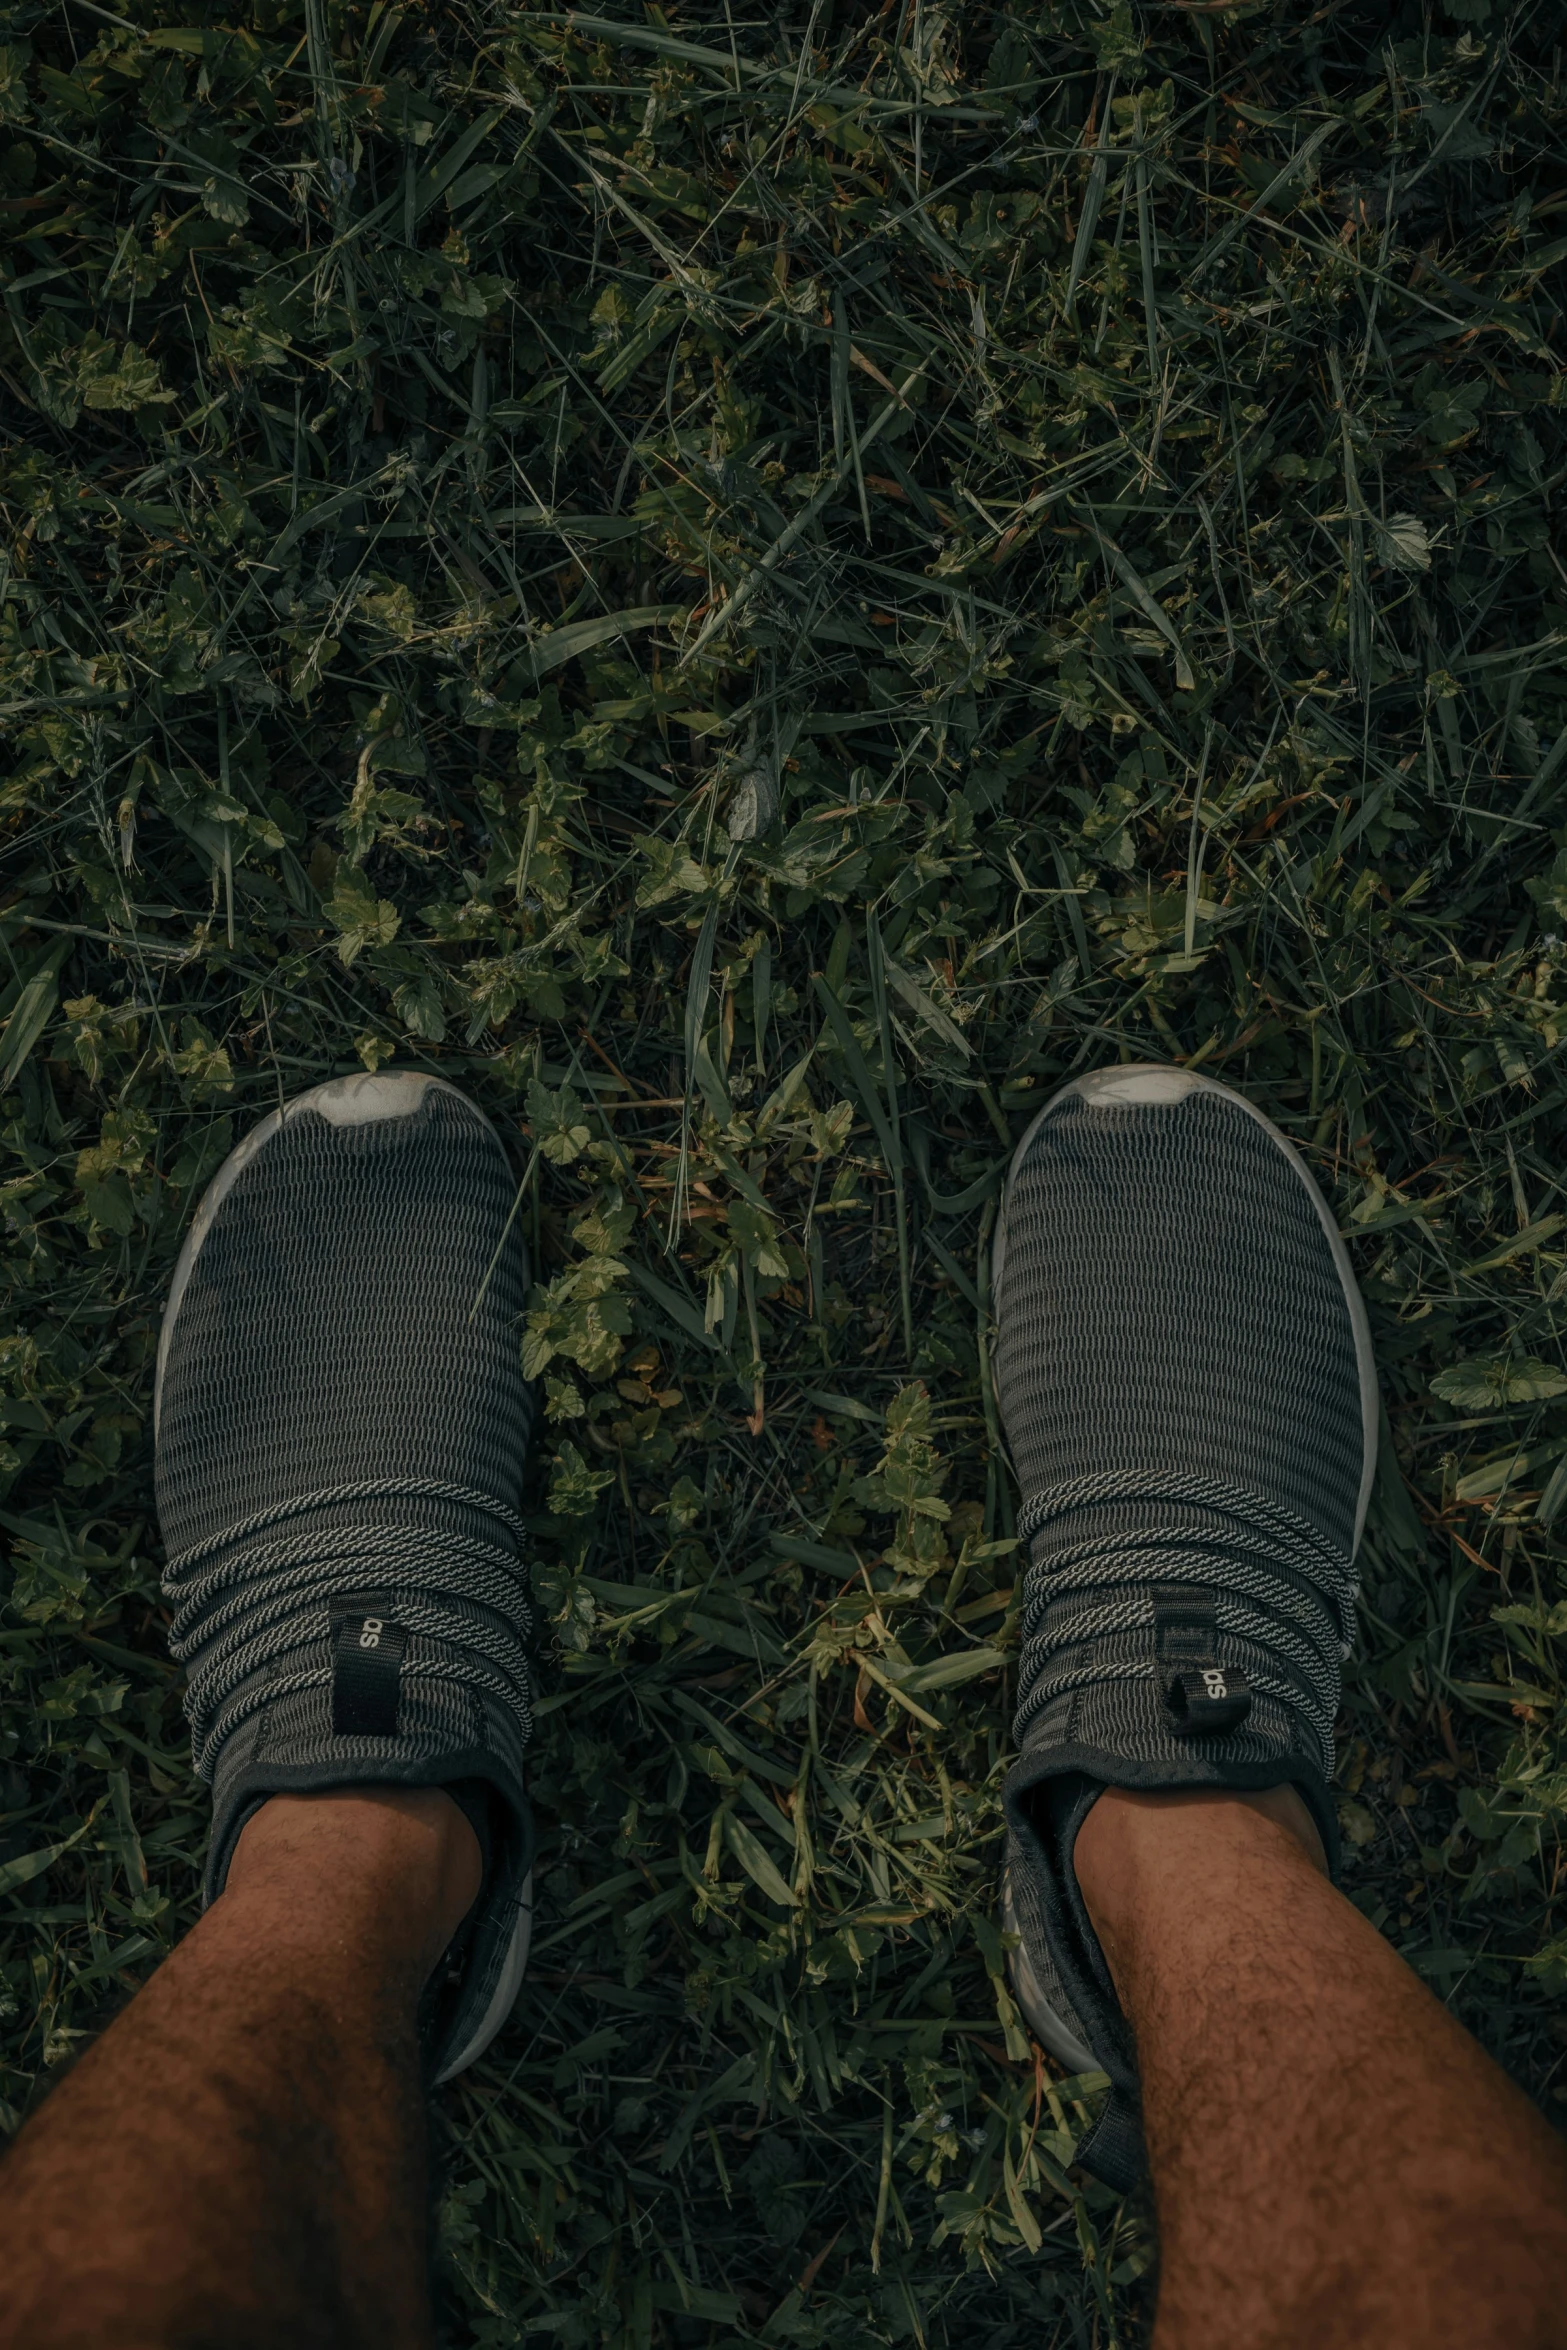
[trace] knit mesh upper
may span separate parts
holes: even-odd
[[[1362,1461],[1360,1402],[1352,1327],[1337,1266],[1302,1178],[1275,1138],[1239,1104],[1203,1089],[1175,1101],[1119,1103],[1068,1093],[1039,1129],[1009,1188],[997,1372],[1009,1444],[1025,1497],[1094,1472],[1156,1467],[1237,1480],[1314,1522],[1343,1551],[1351,1550]]]
[[[238,1829],[265,1792],[368,1781],[424,1785],[477,1777],[495,1787],[510,1822],[495,1875],[496,1902],[515,1913],[528,1858],[522,1757],[531,1721],[527,1650],[532,1621],[516,1516],[533,1404],[520,1370],[519,1330],[527,1279],[525,1252],[510,1223],[516,1185],[495,1132],[453,1089],[407,1076],[398,1113],[337,1122],[302,1098],[209,1196],[184,1285],[175,1289],[159,1396],[156,1476],[174,1654],[187,1664],[194,1761],[216,1796],[207,1896],[220,1892]],[[394,1735],[334,1728],[333,1635],[357,1602],[406,1633]],[[476,2000],[492,1985],[510,1920],[477,1937]]]
[[[530,1411],[516,1342],[527,1271],[520,1241],[495,1253],[513,1203],[515,1180],[491,1128],[449,1088],[430,1086],[413,1113],[336,1126],[312,1109],[294,1110],[239,1176],[206,1234],[180,1306],[160,1403],[157,1499],[167,1545],[176,1554],[291,1494],[395,1476],[431,1475],[516,1504]]]

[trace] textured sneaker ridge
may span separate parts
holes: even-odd
[[[1063,1089],[1043,1110],[1014,1156],[997,1247],[997,1384],[1005,1430],[1024,1499],[1018,1522],[1026,1557],[1015,1764],[1007,1783],[1009,1895],[1029,1973],[1051,1986],[1042,2019],[1091,2049],[1115,2087],[1104,2125],[1082,2157],[1117,2184],[1129,2183],[1139,2161],[1135,2053],[1071,1867],[1076,1831],[1103,1787],[1298,1786],[1334,1855],[1333,1729],[1355,1613],[1354,1557],[1370,1485],[1377,1406],[1368,1330],[1342,1245],[1298,1155],[1239,1094],[1183,1071],[1112,1069]]]
[[[514,1994],[526,1945],[532,1833],[524,1786],[532,1623],[518,1507],[532,1408],[517,1342],[527,1283],[526,1254],[512,1224],[515,1184],[500,1140],[480,1113],[444,1081],[397,1071],[327,1084],[284,1105],[231,1154],[199,1207],[175,1277],[160,1350],[156,1474],[173,1654],[185,1664],[194,1766],[215,1792],[205,1899],[219,1896],[240,1828],[268,1794],[367,1783],[409,1786],[484,1781],[494,1792],[490,1862],[460,1976],[432,2006],[431,2064],[444,2078],[508,1983]],[[395,1701],[385,1721],[343,1709],[344,1627],[373,1621],[395,1642]]]

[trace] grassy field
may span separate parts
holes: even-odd
[[[206,1819],[163,1646],[150,1470],[150,1370],[168,1268],[205,1175],[279,1096],[356,1066],[436,1066],[482,1101],[512,1145],[538,1277],[523,1348],[549,1399],[532,1500],[547,1643],[536,1771],[543,1917],[529,1988],[491,2057],[444,2097],[441,2268],[451,2344],[1127,2345],[1146,2325],[1149,2222],[1071,2167],[1093,2083],[1060,2081],[1017,2025],[994,1916],[1018,1616],[1012,1494],[989,1382],[988,1240],[1009,1145],[1053,1083],[1118,1057],[1196,1064],[1242,1086],[1304,1147],[1350,1238],[1377,1337],[1390,1433],[1365,1550],[1364,1636],[1341,1722],[1350,1893],[1558,2118],[1567,1933],[1561,1902],[1567,1494],[1567,576],[1550,531],[1563,473],[1564,15],[1556,5],[898,0],[760,15],[719,0],[561,10],[263,0],[232,23],[172,0],[3,0],[0,93],[3,836],[0,1104],[7,1148],[0,1863],[4,2121],[14,2125],[193,1918]]]

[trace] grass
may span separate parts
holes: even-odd
[[[280,1094],[394,1056],[470,1087],[511,1141],[539,1279],[523,1345],[549,1401],[532,1507],[549,1642],[536,1762],[543,1916],[529,1990],[491,2057],[443,2098],[442,2283],[452,2344],[1131,2344],[1147,2321],[1149,2223],[1071,2168],[1093,2090],[1039,2061],[1007,2001],[994,1915],[1017,1624],[1012,1494],[988,1376],[987,1242],[1009,1144],[1055,1082],[1118,1057],[1185,1062],[1239,1082],[1305,1149],[1350,1238],[1377,1336],[1390,1435],[1365,1549],[1364,1632],[1341,1723],[1349,1892],[1510,2068],[1559,2115],[1563,1914],[1567,1205],[1567,576],[1550,533],[1567,447],[1559,304],[1567,236],[1560,12],[1548,5],[1191,4],[817,5],[785,22],[713,0],[567,11],[261,0],[237,26],[163,0],[4,0],[0,79],[4,814],[0,1103],[8,1154],[0,1863],[4,2118],[14,2124],[192,1919],[206,1820],[163,1647],[150,1476],[150,1368],[170,1261],[206,1174]]]

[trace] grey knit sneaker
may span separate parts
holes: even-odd
[[[1007,1922],[1020,1934],[1013,1988],[1041,2040],[1076,2070],[1088,2051],[1113,2083],[1104,2117],[1079,2157],[1116,2186],[1131,2184],[1143,2165],[1134,2048],[1072,1870],[1076,1831],[1103,1787],[1297,1786],[1334,1861],[1333,1728],[1354,1618],[1355,1558],[1374,1472],[1379,1407],[1368,1325],[1336,1227],[1295,1149],[1238,1093],[1177,1068],[1112,1068],[1068,1085],[1045,1105],[1015,1154],[994,1253],[998,1383],[1004,1425],[1024,1500],[1018,1527],[1028,1553],[1014,1766],[1008,1778]]]
[[[215,1818],[203,1893],[217,1898],[241,1827],[269,1794],[350,1785],[447,1786],[476,1825],[486,1862],[480,1898],[427,1992],[420,2025],[433,2078],[444,2081],[473,2061],[501,2028],[521,1981],[530,1931],[532,1833],[522,1776],[531,1710],[527,1648],[531,1625],[517,1509],[533,1410],[518,1347],[528,1268],[513,1222],[515,1182],[495,1130],[449,1083],[411,1071],[324,1083],[283,1105],[236,1147],[205,1193],[178,1261],[162,1328],[155,1400],[156,1480],[174,1656],[186,1664],[195,1769],[213,1785]]]

